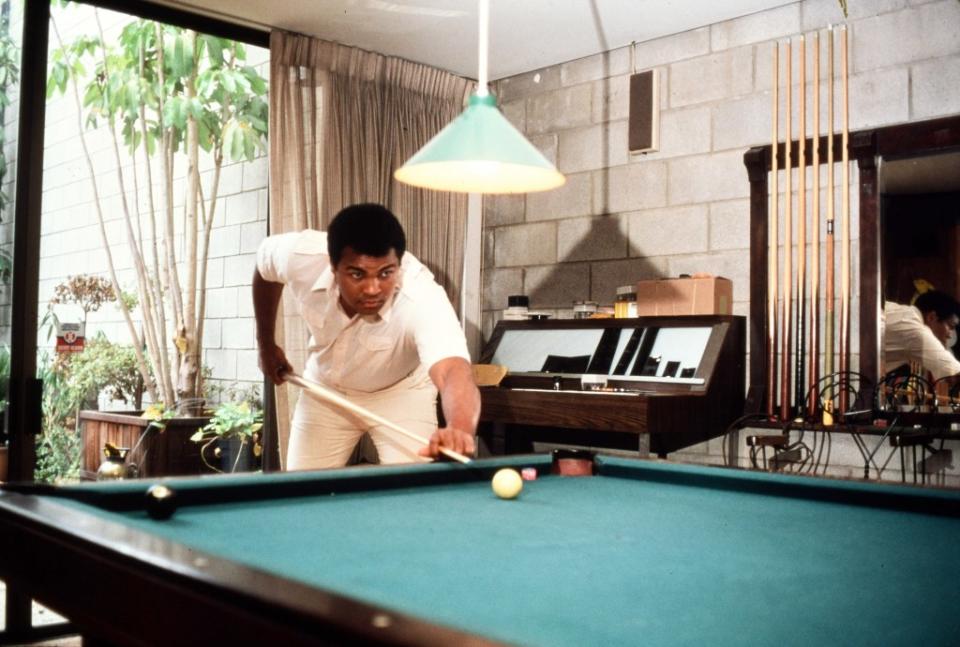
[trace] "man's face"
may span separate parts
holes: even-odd
[[[386,255],[376,257],[356,253],[351,247],[346,247],[343,251],[340,261],[334,268],[334,278],[340,292],[340,302],[348,316],[377,314],[386,303],[393,296],[399,276],[399,262],[395,250],[391,249]]]
[[[946,346],[948,340],[958,324],[958,318],[955,314],[940,320],[935,311],[930,311],[924,314],[924,321],[938,339]]]

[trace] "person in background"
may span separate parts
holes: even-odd
[[[474,381],[465,336],[447,296],[428,269],[405,250],[405,235],[397,218],[381,204],[359,204],[340,210],[325,232],[310,230],[269,236],[260,244],[252,288],[261,371],[277,385],[283,382],[285,374],[293,370],[275,336],[275,322],[283,291],[290,292],[311,334],[304,376],[342,395],[357,404],[429,440],[426,447],[372,428],[368,429],[382,463],[410,462],[417,455],[436,457],[441,446],[469,456],[475,451],[475,436],[481,401]],[[307,469],[345,466],[357,442],[369,426],[351,413],[304,395],[298,401],[292,422],[286,468]],[[436,396],[439,391],[446,426],[437,428]]]
[[[883,326],[883,349],[884,371],[889,372],[907,364],[916,365],[930,373],[934,380],[943,380],[952,385],[960,383],[960,362],[950,349],[956,344],[956,331],[960,318],[960,303],[948,294],[935,290],[928,290],[917,297],[912,306],[887,301],[884,307]]]

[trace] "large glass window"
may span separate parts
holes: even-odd
[[[152,476],[257,468],[261,373],[257,369],[252,306],[248,296],[257,245],[267,231],[267,105],[268,50],[175,25],[159,23],[85,4],[51,5],[44,162],[38,334],[38,371],[44,382],[43,427],[37,443],[37,480],[48,482],[88,478]],[[120,413],[134,417],[132,421],[115,420]]]
[[[0,0],[0,482],[5,479],[10,434],[21,478],[30,478],[35,437],[35,481],[59,482],[96,477],[107,450],[125,458],[111,476],[156,476],[169,473],[257,469],[249,430],[257,427],[262,377],[257,369],[252,306],[248,296],[257,245],[267,232],[267,123],[269,54],[265,35],[141,2],[128,3],[132,10],[171,18],[157,21],[98,8],[96,3],[50,2],[48,24],[45,4]],[[0,581],[0,640],[39,639],[65,632],[62,618],[27,598],[19,587]],[[96,415],[128,410],[139,420],[144,409],[158,420],[144,422],[128,436],[106,429]],[[20,116],[20,85],[30,105],[41,105],[39,80],[46,74],[45,119]],[[43,382],[42,422],[29,398],[36,334],[36,375]],[[228,423],[242,427],[240,453],[211,434]],[[178,426],[184,415],[207,423],[222,404],[220,423],[206,433]],[[9,378],[25,382],[14,395],[19,424],[7,434]],[[47,69],[36,63],[47,30]],[[14,260],[15,245],[40,251]],[[255,39],[261,47],[222,36],[232,33]],[[14,196],[29,195],[20,210]],[[14,232],[15,214],[22,230]]]
[[[22,3],[6,1],[0,3],[0,481],[6,480],[8,461],[8,437],[6,412],[9,404],[10,364],[10,328],[12,317],[12,295],[10,287],[13,269],[13,240],[15,163],[17,135],[17,114],[21,55]]]

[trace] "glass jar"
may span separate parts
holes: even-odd
[[[616,299],[614,305],[614,318],[632,318],[637,316],[637,294],[635,285],[630,285],[617,288],[616,293]]]
[[[574,319],[585,319],[589,318],[597,312],[599,303],[591,301],[576,301],[573,304]]]

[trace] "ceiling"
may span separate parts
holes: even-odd
[[[794,0],[491,0],[489,75],[491,81],[639,42],[692,29],[790,3]],[[477,78],[477,0],[239,0],[154,0],[161,3],[263,28],[277,28],[333,41],[434,66],[471,78]]]

